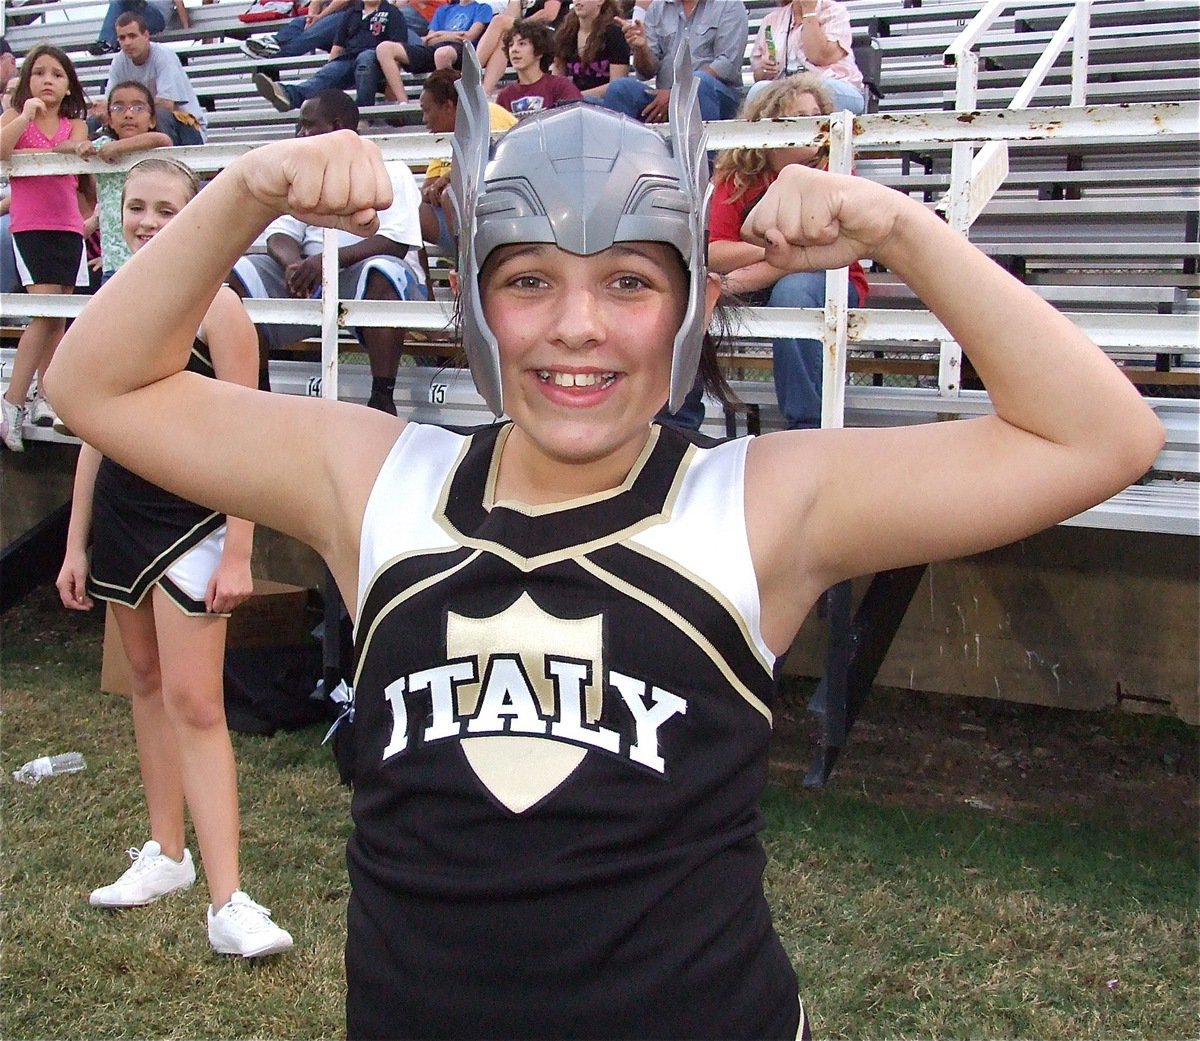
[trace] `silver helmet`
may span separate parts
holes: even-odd
[[[491,252],[501,245],[544,242],[578,255],[594,255],[619,242],[646,241],[667,243],[679,252],[689,277],[687,310],[673,342],[669,409],[677,410],[695,381],[704,336],[707,221],[710,187],[703,126],[689,51],[685,44],[677,54],[669,112],[670,140],[637,121],[593,105],[579,104],[538,113],[511,129],[492,148],[487,101],[473,48],[465,48],[454,137],[450,195],[458,231],[462,332],[470,368],[478,391],[497,417],[503,410],[498,344],[484,317],[479,284],[480,271]]]

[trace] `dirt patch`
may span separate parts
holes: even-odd
[[[1037,820],[1068,813],[1080,818],[1144,828],[1190,841],[1200,841],[1200,731],[1175,719],[1118,713],[1084,712],[883,688],[870,696],[829,781],[831,788],[861,790],[882,802],[945,809],[966,806],[1012,818]],[[788,683],[778,717],[772,768],[781,783],[801,785],[818,736],[816,719],[807,709],[809,684]]]

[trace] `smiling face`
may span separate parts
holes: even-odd
[[[120,139],[130,138],[148,132],[154,128],[155,116],[153,103],[146,90],[127,86],[114,89],[108,101],[108,122],[115,135]]]
[[[485,317],[498,342],[505,408],[515,425],[501,467],[501,489],[529,501],[536,487],[551,498],[585,494],[609,488],[622,481],[646,443],[650,421],[665,403],[668,391],[673,341],[682,321],[688,290],[683,263],[670,247],[657,243],[622,243],[590,256],[579,256],[546,244],[500,248],[488,261],[480,279]],[[504,489],[506,478],[516,482]]]
[[[67,74],[61,63],[51,55],[43,54],[37,58],[31,70],[29,85],[30,95],[39,99],[52,109],[59,106],[70,90],[70,82]]]
[[[122,221],[124,237],[131,250],[136,252],[145,245],[175,217],[191,197],[188,183],[181,174],[156,169],[132,172],[127,179],[122,207]]]

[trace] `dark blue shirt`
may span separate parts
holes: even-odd
[[[365,51],[372,50],[382,41],[404,42],[407,38],[406,24],[400,10],[385,0],[372,12],[365,12],[362,0],[355,0],[347,9],[348,13],[334,41],[334,45],[343,47],[343,52],[339,57],[352,58]]]

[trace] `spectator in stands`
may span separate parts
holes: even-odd
[[[14,81],[18,73],[18,67],[14,53],[4,36],[0,35],[0,86],[6,86],[10,81]]]
[[[531,21],[545,25],[556,31],[571,7],[571,0],[508,0],[493,17],[486,30],[476,45],[476,51],[481,64],[485,68],[484,87],[489,97],[497,91],[498,85],[508,66],[507,54],[503,42],[506,33],[520,20]]]
[[[116,85],[107,97],[107,123],[102,133],[93,140],[80,142],[75,149],[77,155],[84,158],[96,157],[111,164],[133,153],[172,145],[171,138],[157,129],[154,99],[148,87],[136,81],[127,81]],[[124,237],[121,202],[126,179],[125,172],[96,173],[100,238],[102,280],[107,281],[132,253]]]
[[[381,83],[381,72],[375,49],[385,41],[399,42],[407,37],[407,26],[400,10],[387,0],[352,0],[332,48],[329,61],[310,78],[298,84],[284,84],[276,82],[263,72],[254,73],[253,81],[260,94],[281,112],[300,107],[304,101],[327,89],[341,89],[354,86],[359,108],[372,106]]]
[[[407,95],[402,83],[402,70],[421,75],[440,69],[460,67],[463,46],[477,42],[493,17],[490,4],[468,0],[461,0],[438,8],[429,23],[429,31],[418,44],[391,42],[380,45],[377,52],[378,64],[390,96],[397,101],[404,101]]]
[[[823,170],[828,167],[825,147],[806,146],[791,148],[734,148],[718,153],[713,177],[714,185],[710,222],[709,267],[722,276],[726,289],[753,305],[779,307],[824,307],[826,271],[787,271],[768,263],[763,247],[743,240],[740,233],[746,216],[787,166],[795,164]],[[788,337],[773,340],[773,371],[777,397],[788,429],[820,427],[821,415],[823,350],[819,339]],[[826,87],[828,79],[816,73],[802,73],[770,83],[746,103],[742,117],[751,122],[763,119],[829,114],[835,107]],[[866,302],[868,287],[864,270],[857,260],[850,267],[848,306],[857,308]]]
[[[616,0],[576,0],[555,35],[554,71],[571,79],[586,101],[599,102],[611,82],[625,77],[629,71],[629,46],[617,21]]]
[[[424,241],[452,254],[456,252],[457,247],[453,224],[452,212],[446,192],[450,182],[451,164],[449,160],[435,159],[429,163],[421,189],[422,200],[420,211],[421,228]],[[457,69],[443,69],[431,73],[424,82],[420,103],[423,123],[430,133],[453,133],[458,107],[458,95],[455,86],[461,75]],[[493,133],[505,131],[516,125],[517,119],[512,113],[495,103],[488,105],[490,128]]]
[[[388,163],[393,195],[392,206],[380,214],[379,231],[365,238],[341,231],[339,238],[339,298],[355,300],[426,300],[423,278],[416,256],[422,245],[419,211],[421,197],[415,181],[405,162]],[[229,283],[241,298],[309,298],[321,290],[322,228],[287,215],[272,223],[265,232],[267,253],[245,255],[235,263]],[[372,377],[369,406],[395,415],[394,390],[403,344],[403,330],[381,327],[357,329],[357,334],[368,355]],[[343,91],[328,87],[302,103],[296,136],[307,137],[358,128],[359,110]],[[318,329],[293,325],[259,324],[260,386],[264,384],[268,350],[317,334]]]
[[[780,0],[779,6],[766,14],[760,27],[751,54],[751,66],[755,82],[748,91],[748,99],[772,81],[806,70],[826,78],[826,89],[832,97],[835,111],[844,109],[859,115],[866,109],[862,77],[856,63],[852,47],[853,35],[849,14],[844,3],[834,0]]]
[[[145,84],[155,98],[157,128],[168,135],[174,145],[191,145],[204,143],[206,124],[203,109],[176,53],[165,45],[152,42],[145,18],[141,13],[126,12],[117,19],[116,27],[121,53],[115,56],[110,67],[105,87],[106,98],[118,83],[133,81]],[[105,101],[101,100],[93,108],[93,115],[104,120]]]
[[[612,82],[601,100],[604,106],[648,123],[666,122],[673,78],[672,67],[677,47],[686,40],[699,84],[700,109],[704,121],[735,118],[742,98],[742,61],[748,39],[748,14],[743,0],[652,0],[643,21],[631,20],[622,24],[638,77],[655,80],[652,87],[630,77]]]
[[[241,42],[238,49],[250,57],[267,59],[299,56],[321,50],[330,51],[345,20],[350,0],[329,0],[325,4],[318,0],[311,0],[307,14],[294,17],[274,34],[258,38],[250,38]],[[428,30],[428,18],[447,0],[392,0],[406,21],[408,42],[419,42]]]
[[[553,33],[547,26],[534,22],[518,21],[505,35],[503,43],[509,62],[516,72],[518,82],[502,88],[495,102],[521,119],[561,104],[584,100],[582,95],[571,79],[549,73],[554,43]]]
[[[10,224],[19,276],[27,293],[47,296],[71,294],[75,287],[89,284],[83,246],[83,221],[77,195],[79,178],[72,173],[12,177],[11,183]],[[60,49],[40,43],[26,53],[10,107],[0,115],[0,161],[8,162],[15,153],[69,153],[87,136],[85,95],[70,58]],[[36,398],[27,413],[26,399],[36,375],[43,374],[64,332],[64,318],[40,316],[32,318],[20,337],[6,390],[0,401],[0,440],[10,451],[23,452],[23,425],[27,415],[34,425],[50,426],[56,417],[43,397]]]
[[[88,53],[94,56],[115,53],[120,49],[117,28],[120,16],[128,12],[141,15],[150,33],[158,33],[164,30],[173,11],[177,14],[181,27],[186,29],[190,27],[190,20],[184,0],[110,0],[101,28],[98,40],[88,47]]]

